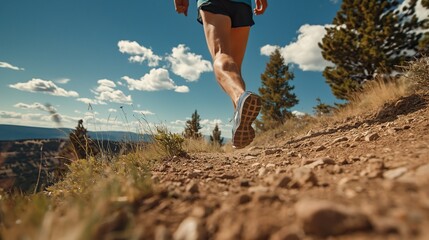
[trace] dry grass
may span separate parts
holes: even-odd
[[[47,191],[28,196],[19,194],[9,195],[3,194],[0,200],[1,226],[1,236],[5,239],[104,239],[108,237],[119,236],[130,238],[135,234],[129,230],[133,224],[132,209],[134,202],[152,194],[153,188],[150,178],[150,161],[139,153],[134,153],[118,158],[115,162],[99,161],[94,159],[74,161],[70,166],[70,171],[64,180],[51,187]]]
[[[204,139],[203,138],[199,139],[194,139],[190,138],[192,139],[185,139],[184,144],[184,150],[188,153],[200,153],[205,152],[203,153],[220,152],[224,152],[223,147],[222,147],[218,144],[212,144]]]
[[[251,146],[261,146],[259,145],[269,146],[276,143],[279,139],[284,140],[300,135],[306,134],[309,130],[318,129],[322,127],[331,126],[341,122],[376,111],[383,107],[386,103],[398,100],[402,97],[421,91],[429,91],[429,58],[425,57],[409,63],[404,69],[407,70],[404,75],[396,79],[389,81],[385,81],[385,79],[379,79],[366,83],[363,92],[356,94],[348,104],[336,110],[334,114],[330,116],[321,116],[317,117],[307,116],[303,118],[293,118],[287,121],[283,126],[258,134]]]

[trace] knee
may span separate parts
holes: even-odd
[[[232,71],[236,70],[237,67],[235,63],[232,58],[226,54],[217,54],[214,59],[213,62],[213,66],[215,71]]]

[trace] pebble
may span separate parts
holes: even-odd
[[[249,193],[264,193],[269,191],[269,188],[268,187],[260,186],[253,186],[255,187],[251,187],[248,189]]]
[[[267,169],[265,167],[261,167],[258,171],[258,176],[260,177],[264,176],[267,172]]]
[[[253,160],[258,158],[255,156],[251,156],[247,155],[249,156],[245,156],[245,160]]]
[[[318,200],[300,200],[295,206],[296,216],[298,220],[302,225],[303,229],[306,234],[314,235],[322,237],[326,237],[332,235],[339,235],[357,231],[371,230],[372,226],[370,220],[366,215],[359,211],[343,205],[333,202]]]
[[[298,188],[303,186],[307,184],[309,184],[312,186],[313,186],[317,185],[318,181],[317,178],[311,169],[306,167],[302,167],[295,169],[293,172],[293,180],[292,187],[294,188]]]
[[[326,157],[324,158],[316,159],[308,161],[309,163],[308,164],[304,163],[305,166],[310,168],[314,168],[318,166],[329,165],[334,165],[335,163],[335,161],[330,158]]]
[[[276,165],[271,163],[270,163],[265,166],[267,169],[271,169],[276,167]]]
[[[368,141],[373,141],[377,140],[380,136],[376,133],[369,133],[369,134],[365,136],[365,141],[370,142]]]
[[[201,222],[202,221],[197,218],[193,217],[189,217],[184,220],[183,220],[174,234],[173,237],[174,240],[200,240],[205,239],[206,236],[205,231]]]
[[[369,178],[375,178],[383,176],[384,164],[383,160],[374,158],[368,160],[367,169],[367,173]]]
[[[289,176],[282,176],[282,178],[281,176],[275,184],[275,187],[282,188],[287,188],[289,184],[292,180]]]
[[[190,183],[186,186],[186,192],[188,192],[192,194],[200,192],[199,191],[198,183],[194,182],[192,182]]]
[[[332,143],[334,144],[340,142],[348,141],[349,139],[348,138],[344,136],[345,137],[341,137],[334,139]]]
[[[405,167],[402,167],[398,168],[386,171],[383,173],[383,177],[386,179],[390,179],[390,180],[398,178],[407,172],[409,170]]]
[[[271,155],[279,153],[283,152],[282,151],[282,149],[269,149],[265,150],[265,155]]]
[[[321,145],[314,148],[314,149],[316,152],[325,150],[327,148],[323,145]]]

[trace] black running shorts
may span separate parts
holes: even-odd
[[[202,19],[200,14],[200,10],[207,11],[216,14],[220,14],[225,15],[230,17],[231,21],[231,27],[234,28],[241,27],[250,26],[254,25],[252,9],[248,4],[238,2],[234,2],[229,0],[210,0],[201,5],[198,10],[198,15],[197,19],[202,25]]]

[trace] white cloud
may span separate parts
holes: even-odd
[[[132,100],[131,95],[126,95],[120,90],[116,89],[116,85],[113,81],[106,79],[97,80],[98,86],[93,92],[96,94],[96,100],[103,102],[112,102],[124,104],[132,104]]]
[[[21,68],[10,64],[6,62],[0,62],[0,68],[5,68],[15,70],[24,70],[24,68]]]
[[[57,109],[52,106],[47,106],[43,104],[36,102],[31,104],[19,103],[15,104],[14,107],[23,109],[36,110],[46,111],[48,112],[53,111],[57,111]]]
[[[9,119],[20,119],[22,118],[22,114],[21,113],[6,111],[0,111],[0,118]]]
[[[101,104],[99,105],[104,105],[107,103],[97,99],[82,98],[79,98],[75,100],[77,100],[77,101],[85,103],[86,104],[97,105]]]
[[[63,84],[67,84],[71,79],[66,78],[63,78],[55,80],[56,83]]]
[[[339,0],[329,0],[331,3],[336,4],[337,4]]]
[[[298,65],[299,68],[304,71],[323,71],[326,66],[330,66],[333,64],[323,59],[318,43],[322,41],[322,39],[326,33],[325,27],[330,27],[330,25],[311,25],[307,24],[302,26],[301,26],[298,32],[299,34],[297,40],[283,47],[279,48],[282,55],[284,59],[286,64],[290,63]],[[261,54],[269,56],[273,52],[277,46],[270,45],[266,45],[261,48]]]
[[[188,93],[190,91],[188,87],[183,85],[184,86],[178,86],[175,88],[175,92],[182,93]]]
[[[291,112],[293,113],[292,114],[297,117],[303,117],[307,115],[306,113],[295,110]]]
[[[133,110],[133,112],[138,114],[145,115],[154,115],[156,114],[152,112],[147,110]]]
[[[270,44],[266,45],[262,47],[261,47],[260,51],[261,55],[270,56],[276,49],[280,49],[281,47],[277,45],[268,45]]]
[[[132,55],[129,59],[130,62],[135,62],[142,63],[146,60],[148,62],[148,66],[153,67],[154,67],[158,66],[159,62],[159,61],[163,59],[158,55],[154,54],[152,50],[140,45],[136,42],[134,41],[122,40],[118,42],[119,51],[122,53],[126,53],[127,54]]]
[[[174,81],[170,78],[169,73],[166,69],[161,68],[157,69],[151,69],[150,72],[139,79],[133,79],[127,76],[121,77],[128,85],[129,90],[151,91],[168,90],[174,90],[181,93],[189,92],[189,88],[185,86],[177,86]]]
[[[201,55],[197,55],[194,53],[188,52],[189,48],[184,45],[183,43],[172,49],[172,53],[166,58],[171,64],[171,68],[174,73],[179,76],[183,77],[185,80],[193,82],[198,80],[203,72],[208,72],[213,71],[212,65],[211,65],[210,61],[204,60]]]
[[[77,92],[73,91],[68,91],[55,85],[52,81],[50,81],[39,79],[33,79],[25,83],[18,83],[10,85],[8,86],[22,91],[35,92],[39,92],[56,96],[71,97],[78,97],[79,95]]]
[[[117,112],[117,110],[112,108],[110,108],[109,107],[108,112]]]

